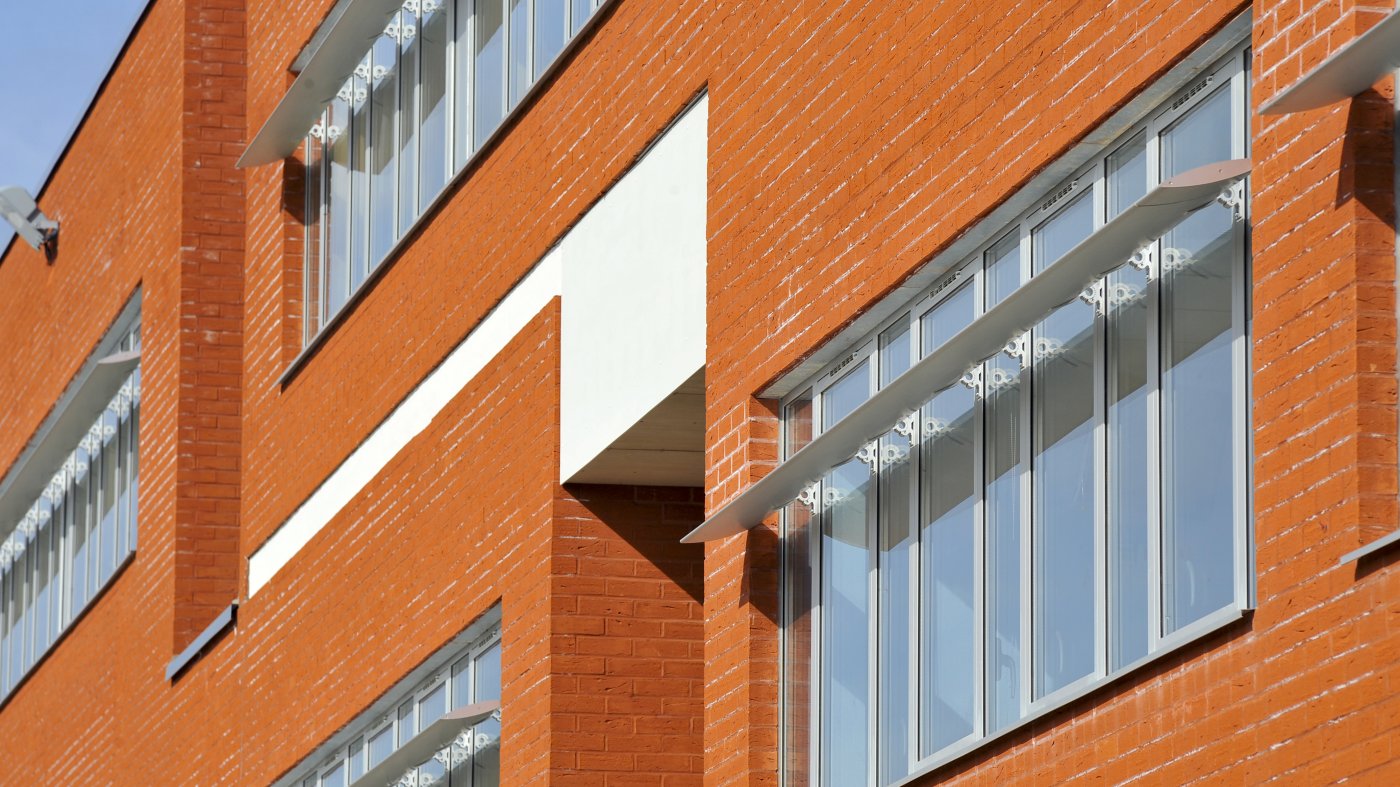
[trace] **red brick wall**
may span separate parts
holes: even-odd
[[[181,159],[182,163],[178,409],[177,414],[175,615],[173,653],[181,652],[239,593],[239,519],[244,239],[244,174],[233,166],[245,145],[245,30],[243,0],[185,0]]]
[[[700,516],[694,491],[558,486],[558,304],[545,310],[240,612],[239,624],[172,686],[162,676],[171,653],[241,586],[242,563],[628,167],[701,88],[710,93],[706,509],[715,510],[775,463],[776,413],[758,394],[1247,6],[1240,3],[800,3],[619,0],[550,86],[527,108],[293,378],[280,384],[296,334],[296,209],[282,164],[235,173],[228,162],[284,93],[290,63],[332,4],[231,0],[158,0],[39,202],[64,223],[60,259],[52,266],[18,243],[0,263],[0,466],[10,465],[138,282],[144,299],[141,543],[135,562],[0,711],[0,782],[261,784],[281,775],[487,609],[501,604],[505,661],[503,758],[509,783],[775,783],[777,756],[777,542],[769,526],[700,550],[674,543]],[[1254,414],[1258,609],[1248,621],[1195,644],[934,775],[971,781],[1056,781],[1072,777],[1161,781],[1392,781],[1399,583],[1390,557],[1338,568],[1337,557],[1396,524],[1394,250],[1389,108],[1379,95],[1309,114],[1254,122]],[[1379,9],[1270,3],[1254,7],[1256,105],[1378,18]],[[133,205],[149,220],[125,223]]]

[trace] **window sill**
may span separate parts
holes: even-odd
[[[1378,553],[1395,544],[1400,542],[1400,529],[1385,536],[1379,538],[1366,545],[1345,554],[1338,560],[1338,565],[1344,565],[1348,563],[1361,561]]]
[[[134,561],[136,553],[133,551],[117,563],[108,579],[86,603],[83,607],[61,631],[7,693],[0,697],[0,713],[4,710],[8,703],[40,669],[45,662],[57,651],[72,632],[76,630],[86,616],[116,584],[130,564]]]

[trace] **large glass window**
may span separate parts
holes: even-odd
[[[499,608],[491,612],[458,642],[429,659],[435,665],[428,676],[401,684],[375,703],[375,709],[338,735],[337,741],[277,784],[304,787],[346,787],[371,771],[451,711],[500,700],[502,675]],[[500,715],[499,708],[457,734],[445,747],[423,762],[406,764],[403,770],[386,775],[386,783],[415,784],[424,787],[497,787],[500,782]]]
[[[1226,196],[1194,212],[1128,262],[1015,336],[993,358],[970,358],[961,384],[929,392],[923,407],[820,479],[784,510],[784,769],[790,783],[888,784],[937,765],[1092,689],[1150,658],[1235,619],[1249,605],[1246,290],[1249,272],[1247,204]],[[913,358],[928,356],[1019,288],[1036,286],[1036,278],[1162,181],[1205,163],[1246,157],[1247,52],[1242,49],[1108,147],[1008,224],[978,229],[986,243],[954,264],[941,281],[783,403],[786,454],[790,456],[907,370]]]
[[[117,573],[136,549],[136,512],[138,420],[140,401],[140,371],[138,366],[124,382],[19,522],[0,522],[11,530],[0,546],[0,697],[8,696]],[[139,321],[118,327],[113,351],[137,350],[140,345]]]
[[[307,134],[305,142],[305,206],[304,341],[309,343],[343,306],[443,190],[452,172],[459,171],[494,133],[594,11],[596,0],[409,0],[391,16],[384,33],[368,46],[364,57]]]

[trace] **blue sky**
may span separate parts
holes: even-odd
[[[0,0],[0,186],[19,185],[37,194],[148,0]],[[0,219],[0,249],[4,248],[12,234],[9,225]]]

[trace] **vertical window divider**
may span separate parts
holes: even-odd
[[[909,633],[906,645],[906,685],[908,689],[906,737],[906,771],[911,772],[921,757],[921,723],[919,706],[922,689],[920,681],[920,621],[922,613],[920,602],[920,579],[923,573],[921,495],[923,471],[922,407],[914,412],[907,459],[909,465],[908,514],[910,531],[909,578],[906,589]],[[922,334],[918,313],[911,308],[905,322],[909,338],[909,352],[908,363],[911,368],[920,358]]]
[[[1110,617],[1108,527],[1108,498],[1110,485],[1108,481],[1108,394],[1109,364],[1107,335],[1109,307],[1107,291],[1110,274],[1106,274],[1090,286],[1096,288],[1093,319],[1094,407],[1093,467],[1094,471],[1094,563],[1096,575],[1094,583],[1095,603],[1094,624],[1095,628],[1094,679],[1107,675],[1111,669],[1109,626]],[[1093,191],[1095,232],[1105,224],[1107,213],[1106,159],[1097,166]]]
[[[1024,349],[1019,360],[1018,384],[1021,392],[1017,401],[1020,422],[1018,427],[1019,489],[1019,503],[1018,507],[1020,530],[1018,546],[1020,551],[1019,611],[1020,617],[1019,650],[1017,691],[1019,702],[1019,718],[1028,715],[1034,699],[1034,590],[1036,579],[1034,568],[1034,530],[1032,518],[1034,506],[1032,469],[1034,464],[1032,431],[1033,403],[1033,351],[1036,328],[1023,334]],[[1030,265],[1030,255],[1025,253],[1029,240],[1028,228],[1023,224],[1023,270]]]
[[[458,36],[457,17],[458,3],[453,0],[443,0],[443,6],[438,10],[445,15],[445,55],[444,109],[446,113],[444,143],[445,151],[444,157],[445,167],[444,184],[450,184],[453,173],[457,171],[455,141],[457,137],[457,45]]]
[[[990,693],[988,689],[987,646],[991,633],[988,621],[987,563],[990,559],[987,547],[988,533],[986,430],[985,396],[974,396],[972,400],[973,448],[974,532],[973,536],[974,562],[973,572],[975,641],[973,645],[974,661],[972,667],[975,685],[973,712],[973,735],[979,738],[987,734],[989,726],[987,707]],[[981,253],[973,271],[974,315],[979,316],[985,312],[988,286],[986,270],[986,253]],[[938,752],[928,752],[929,757]]]
[[[885,501],[881,482],[886,475],[879,460],[879,447],[883,440],[883,436],[875,438],[875,459],[868,468],[868,495],[865,501],[865,629],[868,639],[865,645],[865,713],[869,719],[865,731],[865,771],[870,784],[879,781],[879,764],[880,756],[878,736],[881,705],[879,698],[879,622],[881,618],[881,595],[879,591],[879,512]],[[871,398],[879,388],[879,379],[883,358],[876,338],[865,371],[865,398]]]
[[[1251,253],[1250,223],[1240,218],[1248,216],[1250,178],[1246,178],[1240,186],[1238,214],[1233,220],[1232,246],[1234,251],[1231,300],[1232,308],[1232,342],[1231,363],[1234,382],[1233,420],[1236,425],[1234,443],[1236,482],[1234,486],[1234,517],[1236,522],[1250,522],[1253,481],[1251,464],[1253,431],[1249,403],[1252,399],[1252,378],[1250,374],[1250,304],[1252,267],[1246,263]],[[1231,76],[1231,155],[1242,158],[1249,156],[1249,94],[1248,49],[1244,58],[1234,58]],[[1235,528],[1235,600],[1247,609],[1255,608],[1255,572],[1251,568],[1253,526]]]

